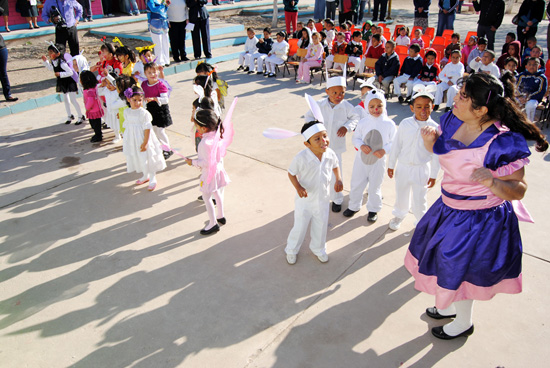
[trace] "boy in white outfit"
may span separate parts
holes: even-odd
[[[412,98],[410,106],[414,116],[404,119],[400,124],[389,155],[387,173],[391,180],[395,174],[396,190],[396,200],[392,214],[396,216],[389,222],[389,229],[398,230],[404,218],[408,213],[411,207],[411,190],[412,192],[412,212],[416,218],[415,226],[427,210],[427,191],[434,186],[440,166],[437,155],[427,151],[424,145],[420,130],[426,126],[438,128],[438,124],[429,117],[433,109],[433,105],[435,86],[426,86],[418,85],[414,87],[415,93]]]
[[[437,89],[435,95],[435,102],[434,111],[437,111],[443,100],[444,92],[450,89],[448,93],[447,94],[447,106],[449,109],[458,89],[451,89],[449,87],[456,85],[458,80],[463,77],[464,71],[465,71],[464,66],[460,61],[461,57],[461,53],[458,49],[451,52],[451,62],[447,63],[439,75],[441,82],[437,85]]]
[[[478,72],[482,72],[494,75],[496,78],[500,78],[500,71],[498,67],[494,62],[495,58],[495,54],[494,51],[488,50],[483,53],[482,57],[477,57],[470,62],[469,65],[470,68],[477,73]]]
[[[288,170],[289,179],[297,191],[295,202],[294,225],[289,234],[285,250],[287,257],[287,262],[292,265],[296,263],[297,257],[308,227],[311,221],[310,237],[311,235],[310,249],[316,255],[320,262],[324,263],[328,261],[328,256],[326,252],[326,241],[329,211],[331,178],[335,177],[334,191],[340,192],[344,189],[338,166],[338,159],[335,153],[328,147],[330,142],[325,126],[318,121],[312,121],[303,126],[301,132],[305,140],[304,144],[307,148],[301,151],[293,160]]]
[[[381,186],[384,179],[386,154],[390,150],[396,131],[395,123],[387,117],[386,102],[383,91],[374,89],[366,94],[365,104],[370,116],[359,121],[355,130],[352,141],[358,151],[355,158],[352,175],[348,209],[342,214],[347,217],[352,217],[359,211],[362,205],[363,194],[368,184],[368,200],[366,205],[368,212],[367,220],[374,223],[378,218],[377,214],[382,208],[382,197]]]
[[[248,38],[245,43],[244,51],[239,54],[239,66],[237,71],[243,70],[245,72],[249,71],[250,59],[252,55],[256,53],[259,49],[255,46],[259,41],[255,34],[255,30],[252,28],[247,28],[247,34]]]
[[[338,157],[340,173],[342,173],[342,153],[346,151],[346,134],[354,130],[357,124],[359,117],[352,104],[344,100],[346,89],[346,75],[344,70],[344,76],[328,78],[328,71],[327,74],[327,85],[326,92],[328,97],[317,102],[322,114],[324,123],[331,143],[331,147]],[[344,197],[342,192],[336,192],[331,189],[332,209],[333,212],[340,212]],[[316,120],[312,112],[308,111],[305,115],[305,122]]]

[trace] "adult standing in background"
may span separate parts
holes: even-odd
[[[365,8],[368,0],[360,0],[359,9],[354,18],[354,24],[357,26],[362,26]]]
[[[37,7],[37,0],[18,0],[16,4],[16,8],[20,13],[22,17],[24,17],[29,25],[29,29],[40,28],[37,23],[38,12]]]
[[[517,32],[518,40],[521,44],[522,48],[521,52],[523,53],[524,48],[526,47],[525,43],[526,39],[532,36],[535,36],[538,30],[538,25],[542,19],[544,12],[545,4],[544,0],[524,0],[520,7],[517,17]]]
[[[336,15],[337,1],[335,0],[326,0],[326,18],[330,19],[333,21],[337,20],[336,19]]]
[[[86,22],[88,21],[92,22],[93,21],[91,7],[91,0],[78,0],[79,4],[82,6],[83,10],[82,20]]]
[[[201,56],[201,36],[202,38],[202,46],[206,58],[212,58],[210,42],[209,15],[205,7],[207,0],[187,0],[187,4],[189,11],[189,22],[194,24],[194,27],[192,31],[192,35],[194,54],[195,59],[199,59]]]
[[[339,15],[339,21],[340,25],[346,21],[349,20],[351,23],[353,20],[353,18],[357,10],[359,4],[359,0],[340,0]]]
[[[318,21],[322,21],[325,17],[326,0],[315,0],[314,9],[314,14],[313,18],[317,20]]]
[[[5,27],[6,32],[11,32],[11,30],[9,28],[9,9],[8,0],[0,0],[0,8],[4,9],[3,10],[3,16]]]
[[[103,13],[105,17],[114,17],[114,15],[112,12],[112,0],[104,0],[100,1],[102,2]]]
[[[480,1],[474,0],[473,5],[475,10],[480,13],[478,22],[477,35],[479,37],[486,37],[488,41],[488,45],[487,48],[494,51],[494,44],[496,31],[500,26],[502,22],[505,10],[505,4],[504,0],[478,0]]]
[[[454,30],[454,22],[456,15],[456,11],[458,4],[458,0],[439,0],[439,11],[437,32],[437,36],[441,36],[445,29],[449,29]]]
[[[372,21],[374,22],[378,21],[378,16],[380,13],[380,19],[379,17],[380,22],[384,22],[385,21],[387,6],[388,0],[374,0],[373,11],[373,16]]]
[[[157,59],[157,64],[164,66],[168,66],[170,64],[169,57],[169,38],[168,34],[169,26],[167,13],[168,7],[172,1],[168,0],[147,0],[146,4],[148,12],[147,14],[148,20],[148,27],[152,40],[155,45],[154,52]]]
[[[79,44],[77,26],[83,11],[81,5],[75,0],[46,0],[43,7],[42,18],[46,23],[53,23],[55,26],[55,43],[60,44],[66,47],[67,41],[72,56],[75,56],[79,54]],[[52,8],[59,10],[59,15],[53,12],[52,13]]]
[[[0,34],[0,80],[2,87],[3,93],[6,101],[10,102],[14,102],[18,100],[18,98],[11,96],[10,84],[7,73],[8,50],[5,44],[3,37]],[[3,15],[4,9],[0,7],[0,15]]]
[[[414,14],[414,26],[422,27],[422,32],[425,33],[426,29],[429,25],[428,19],[429,15],[429,8],[431,4],[431,0],[414,0],[415,13]]]
[[[287,35],[291,35],[291,26],[292,28],[292,32],[296,32],[298,12],[298,8],[297,6],[299,0],[283,0],[285,16],[286,31]]]
[[[188,22],[188,9],[185,0],[172,0],[167,11],[169,23],[169,36],[172,53],[173,58],[175,62],[186,61],[190,60],[186,57],[185,45],[186,30],[185,28]]]

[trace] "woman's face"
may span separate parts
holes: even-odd
[[[472,107],[472,102],[470,97],[467,97],[464,91],[464,86],[462,86],[458,94],[454,98],[453,110],[453,114],[458,118],[463,121],[471,120],[478,118],[474,115],[474,111]]]

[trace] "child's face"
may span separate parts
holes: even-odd
[[[338,104],[342,102],[344,100],[345,94],[345,88],[341,86],[334,86],[327,89],[326,88],[326,92],[328,96],[330,102],[334,104]]]
[[[405,29],[401,29],[399,32],[399,33],[401,36],[405,36],[406,34],[406,30]]]
[[[297,31],[301,31],[303,28],[303,24],[297,24]],[[328,27],[327,28],[328,30]],[[265,33],[264,34],[265,36]]]
[[[475,45],[476,42],[474,38],[470,37],[470,39],[468,41],[468,45],[471,46]]]
[[[526,66],[526,70],[530,73],[533,74],[537,72],[539,65],[537,62],[532,60],[533,61],[529,61]]]
[[[485,52],[482,57],[481,60],[484,65],[489,65],[493,60],[493,58],[491,54],[487,52]]]
[[[314,28],[314,22],[308,22],[307,27],[311,29],[312,31]]]
[[[460,54],[458,53],[452,53],[451,56],[451,62],[454,64],[458,64],[460,61]]]
[[[532,40],[528,40],[527,42],[527,46],[532,49],[536,44],[536,42]]]
[[[338,43],[343,43],[345,39],[346,38],[342,35],[338,35],[337,38]]]
[[[372,46],[376,47],[377,46],[380,44],[380,41],[376,40],[378,39],[372,38]]]
[[[365,25],[365,31],[369,31],[371,29],[371,25],[367,23]]]
[[[530,54],[531,57],[535,57],[539,58],[541,55],[541,50],[539,48],[535,47],[536,48],[532,48]]]
[[[269,39],[271,35],[269,32],[265,31],[263,32],[264,36],[264,39]]]
[[[512,61],[509,61],[509,62],[505,64],[505,70],[510,70],[508,71],[515,72],[517,68],[517,67],[516,63]]]
[[[326,131],[322,131],[313,135],[308,141],[304,142],[305,146],[309,148],[316,156],[320,156],[325,153],[329,145],[329,140],[328,135]]]
[[[113,91],[117,88],[109,82],[108,83],[107,81],[106,86],[109,91]]]
[[[303,39],[307,39],[309,38],[309,34],[307,30],[303,29],[305,30],[302,30],[302,37]]]
[[[143,95],[139,94],[134,94],[129,100],[130,105],[132,109],[138,109],[142,107],[143,101]]]
[[[117,60],[122,63],[126,63],[129,57],[127,56],[129,55],[116,55]]]
[[[56,52],[52,50],[48,50],[48,55],[51,60],[55,60],[58,56],[59,58],[60,53],[56,53]]]
[[[102,52],[102,54],[106,60],[112,60],[113,58],[113,54],[108,51],[107,49],[103,49]]]
[[[368,110],[370,115],[376,118],[382,115],[383,111],[383,104],[381,100],[377,99],[373,99],[369,101],[368,106]]]
[[[505,43],[509,43],[513,41],[512,37],[508,35],[507,34]]]
[[[353,41],[357,43],[360,43],[362,39],[361,35],[359,35],[354,37],[353,36]]]
[[[417,39],[421,37],[420,30],[416,29],[418,30],[415,30],[415,36]]]
[[[331,30],[333,29],[333,25],[328,23],[327,24],[326,22],[325,27],[327,30]]]
[[[386,43],[385,48],[385,52],[389,55],[391,55],[393,52],[394,48],[392,44],[388,43]]]
[[[361,90],[361,98],[363,98],[366,94],[368,92],[373,89],[369,87],[362,87]]]
[[[313,35],[312,38],[313,44],[317,45],[318,43],[319,45],[319,36],[317,35]]]
[[[149,82],[156,81],[158,78],[158,73],[157,68],[153,67],[152,68],[148,68],[145,72],[145,75]]]
[[[453,44],[457,44],[459,41],[460,40],[456,37],[452,37],[451,40]]]
[[[248,34],[249,39],[253,39],[255,35],[255,33],[251,31],[247,31],[247,36]]]
[[[412,48],[410,48],[409,51],[409,56],[413,58],[415,58],[418,54],[418,52]]]
[[[277,40],[279,43],[283,41],[284,39],[284,37],[280,35],[277,35]]]
[[[478,46],[477,46],[479,51],[482,52],[484,52],[487,46],[486,44],[478,44]]]
[[[426,57],[427,63],[428,64],[432,65],[433,63],[434,65],[435,60],[435,56],[434,56],[430,54]]]
[[[141,55],[140,58],[140,59],[144,64],[149,62],[153,60],[153,53],[152,55],[151,51],[147,51],[147,52]]]
[[[410,106],[411,112],[413,112],[417,121],[424,121],[428,120],[433,109],[433,101],[427,97],[421,96],[416,98]]]

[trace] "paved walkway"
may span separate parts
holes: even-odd
[[[467,340],[435,341],[428,329],[443,323],[427,319],[422,311],[433,304],[433,297],[414,291],[412,279],[402,264],[412,228],[412,216],[407,217],[400,231],[387,230],[395,195],[392,180],[384,179],[384,206],[377,223],[368,224],[364,208],[352,220],[335,213],[330,216],[328,243],[330,262],[321,265],[304,246],[294,267],[286,264],[283,249],[292,224],[294,191],[285,172],[292,158],[303,146],[300,138],[272,142],[260,134],[266,127],[300,129],[306,109],[304,91],[320,99],[324,91],[317,86],[297,86],[289,79],[269,79],[237,73],[235,61],[218,64],[221,77],[229,82],[231,96],[240,96],[235,116],[236,136],[225,163],[232,182],[226,192],[227,225],[216,235],[202,238],[198,233],[208,219],[203,205],[197,201],[199,172],[175,156],[168,161],[168,168],[158,176],[159,184],[154,193],[133,185],[138,175],[126,173],[121,147],[111,143],[112,133],[107,131],[104,144],[90,145],[91,128],[63,125],[64,108],[61,104],[0,118],[0,342],[2,367],[373,367],[536,367],[549,360],[550,250],[547,239],[548,169],[550,154],[534,153],[527,171],[528,191],[524,201],[537,223],[520,225],[524,244],[524,292],[519,295],[499,295],[490,302],[476,302],[474,317],[476,332]],[[193,72],[189,71],[167,77],[174,89],[170,105],[175,124],[168,130],[173,146],[190,156],[194,151],[189,120]],[[344,154],[344,182],[347,201],[354,151],[348,141],[349,151]],[[397,122],[411,114],[407,107],[390,102],[389,113]],[[430,204],[439,196],[439,186],[429,192]],[[358,103],[358,92],[347,93],[351,103]]]

